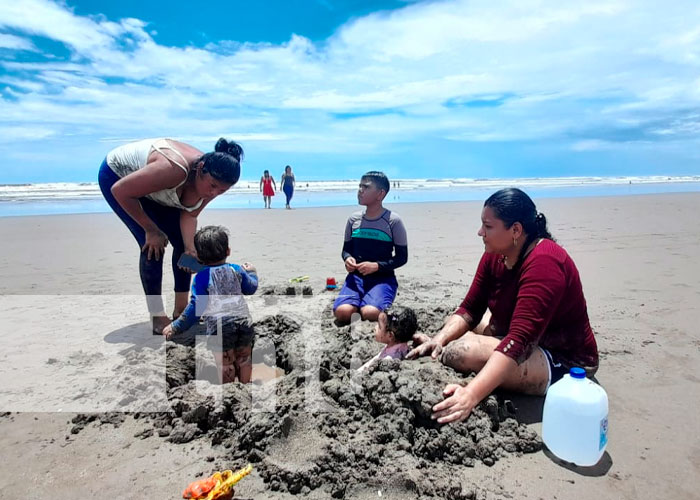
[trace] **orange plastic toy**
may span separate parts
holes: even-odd
[[[214,473],[211,477],[195,481],[188,485],[183,494],[183,499],[212,500],[228,500],[232,499],[234,492],[233,486],[252,471],[252,466],[249,464],[235,473],[229,470]]]

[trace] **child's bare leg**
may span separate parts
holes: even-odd
[[[238,374],[239,381],[242,383],[250,383],[252,375],[252,346],[248,345],[234,349],[235,355],[235,367]]]
[[[362,306],[361,311],[362,319],[369,321],[378,321],[378,317],[381,312],[377,307],[367,305],[363,307]]]
[[[341,324],[348,324],[351,322],[353,314],[358,313],[358,308],[352,305],[348,304],[344,304],[339,306],[335,309],[334,314],[337,320]]]
[[[214,352],[214,356],[216,361],[220,384],[224,384],[235,381],[236,375],[236,370],[235,361],[236,356],[234,350],[233,349],[223,352]]]

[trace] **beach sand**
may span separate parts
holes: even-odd
[[[372,324],[338,329],[329,319],[334,292],[324,292],[325,277],[345,278],[340,253],[345,220],[357,207],[274,210],[204,211],[199,224],[223,224],[231,230],[231,262],[250,261],[257,266],[261,282],[249,305],[258,330],[261,350],[254,375],[259,381],[246,389],[235,383],[224,388],[190,378],[212,376],[206,351],[167,343],[150,334],[138,277],[136,244],[114,214],[0,218],[4,250],[0,258],[3,327],[0,372],[0,491],[14,498],[179,498],[188,482],[219,469],[243,467],[250,459],[256,469],[238,485],[236,498],[408,498],[700,498],[700,376],[695,373],[700,357],[700,265],[696,256],[700,241],[700,193],[619,197],[535,200],[548,219],[552,233],[571,255],[579,268],[601,356],[597,378],[610,397],[609,446],[599,466],[585,470],[560,463],[539,447],[542,399],[499,393],[478,408],[468,424],[440,431],[430,427],[425,414],[446,382],[465,378],[429,361],[384,364],[364,378],[353,377],[351,369],[382,348],[371,340]],[[396,303],[418,309],[421,329],[432,334],[464,296],[483,249],[478,232],[481,203],[391,204],[405,221],[409,239],[409,263],[397,272],[400,288]],[[290,295],[288,279],[302,274],[310,277]],[[172,272],[165,270],[164,291],[172,288]],[[279,370],[262,368],[274,358]],[[310,287],[314,295],[302,296],[302,286]]]

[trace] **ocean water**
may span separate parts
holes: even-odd
[[[663,193],[700,192],[700,176],[674,177],[581,177],[514,179],[406,179],[392,181],[392,187],[385,200],[387,204],[422,202],[471,201],[484,200],[495,191],[504,187],[518,187],[525,190],[533,199],[567,197],[618,196]],[[36,215],[101,213],[111,211],[102,196],[96,183],[49,183],[45,184],[0,185],[0,217]],[[357,205],[357,180],[298,182],[292,202],[293,208]],[[206,209],[257,209],[263,207],[263,200],[256,181],[244,180],[225,194],[212,201]],[[279,191],[272,201],[272,208],[284,208],[285,196]]]

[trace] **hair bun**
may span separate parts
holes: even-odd
[[[217,142],[215,146],[215,152],[227,152],[229,144],[227,140],[224,138],[220,138]]]
[[[215,146],[215,152],[225,153],[232,156],[239,161],[243,155],[243,150],[240,145],[233,141],[229,141],[224,138],[220,138],[217,142]]]

